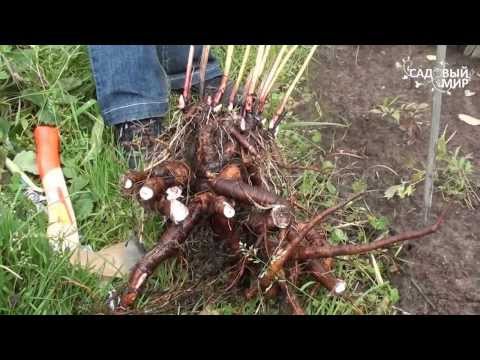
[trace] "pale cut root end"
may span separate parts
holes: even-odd
[[[171,187],[166,190],[167,197],[167,200],[175,200],[182,197],[182,191],[181,187],[177,186],[173,186],[175,187]]]
[[[272,218],[275,226],[281,229],[283,229],[287,228],[290,224],[290,215],[288,207],[287,207],[283,205],[276,205],[272,208],[271,213]]]
[[[333,291],[336,295],[340,295],[343,294],[346,289],[346,282],[343,280],[338,280],[334,287]]]
[[[133,183],[132,180],[127,178],[124,183],[124,188],[127,189],[131,189],[133,187]]]
[[[181,96],[180,94],[178,102],[178,106],[177,107],[182,110],[183,109],[184,109],[186,105],[185,100],[182,94]]]
[[[225,202],[223,204],[224,206],[223,213],[225,217],[229,219],[234,217],[235,215],[235,210],[229,203]]]
[[[145,201],[147,201],[153,198],[154,194],[154,190],[147,186],[144,186],[140,189],[139,194],[140,198]]]
[[[242,117],[240,121],[240,127],[241,131],[245,131],[246,129],[246,123],[244,117]]]
[[[188,209],[184,204],[177,200],[171,200],[170,203],[170,217],[172,221],[176,224],[178,224],[183,221],[187,218],[189,214],[189,210]]]

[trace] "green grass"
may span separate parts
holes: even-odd
[[[435,185],[445,199],[458,201],[468,208],[473,209],[480,203],[478,175],[471,160],[473,158],[472,154],[464,154],[460,146],[453,150],[448,146],[450,141],[455,135],[453,132],[447,140],[447,126],[442,134],[439,138],[437,143]],[[388,120],[393,121],[398,125],[400,124],[400,119],[412,119],[415,121],[420,120],[423,114],[428,109],[428,104],[424,103],[418,104],[413,102],[409,103],[399,101],[400,97],[385,98],[382,104],[378,105],[373,109],[370,112]],[[411,179],[402,182],[401,184],[393,185],[385,191],[385,196],[389,198],[396,196],[401,199],[411,196],[415,191],[415,186],[425,180],[425,170],[411,168],[412,172]]]
[[[0,164],[2,169],[5,155],[12,159],[21,151],[34,149],[32,130],[38,123],[49,123],[59,126],[62,134],[62,162],[79,223],[82,243],[89,244],[97,250],[108,244],[126,240],[132,231],[139,228],[143,216],[140,208],[120,196],[117,185],[120,174],[126,169],[124,160],[115,147],[112,130],[104,126],[95,98],[94,87],[86,46],[5,46],[0,46]],[[18,177],[10,177],[7,171],[0,171],[0,314],[80,314],[101,312],[109,289],[125,286],[125,280],[106,282],[80,268],[71,266],[67,258],[53,254],[49,249],[46,237],[46,216],[37,210],[23,195]],[[321,288],[314,291],[311,279],[306,278],[297,291],[306,303],[306,311],[311,314],[392,313],[391,305],[398,299],[398,292],[386,281],[385,272],[393,260],[387,252],[378,252],[374,255],[384,282],[379,281],[371,256],[360,256],[337,261],[336,269],[338,276],[346,280],[349,287],[350,299],[334,299]],[[281,126],[279,138],[283,147],[298,164],[308,165],[316,161],[327,170],[325,174],[306,172],[293,182],[300,195],[299,200],[315,212],[337,201],[340,193],[330,175],[336,165],[323,161],[320,130],[308,131]],[[381,218],[377,218],[359,203],[341,213],[342,223],[331,225],[326,231],[333,242],[368,241],[383,231]],[[279,313],[278,303],[265,301],[259,298],[246,302],[240,298],[209,304],[208,309],[223,314],[240,313],[244,314]],[[157,274],[149,282],[148,289],[178,289],[187,275],[176,260],[161,265]],[[163,220],[156,217],[145,217],[145,236],[147,246],[152,246],[162,231]],[[285,84],[292,80],[308,50],[301,46],[280,79],[280,83]],[[281,87],[272,95],[271,104],[266,111],[270,116],[281,98]],[[238,71],[244,47],[236,47],[232,71]],[[149,305],[150,298],[143,295],[138,305],[141,309]],[[303,81],[292,96],[301,96],[306,86]],[[213,50],[223,62],[224,47],[217,47]],[[285,123],[295,119],[293,114],[288,114]],[[195,310],[202,310],[202,297]],[[279,50],[280,46],[274,46],[271,55]],[[178,309],[178,313],[185,313],[189,309]]]
[[[457,147],[453,150],[448,148],[448,144],[455,134],[446,139],[446,129],[437,142],[437,172],[436,183],[443,196],[452,198],[461,202],[470,209],[474,209],[476,205],[480,204],[480,197],[478,193],[480,188],[480,184],[476,178],[473,165],[471,161],[473,154],[463,154],[461,147]]]

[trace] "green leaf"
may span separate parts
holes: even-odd
[[[55,100],[55,104],[59,105],[63,105],[76,104],[74,103],[78,100],[77,99],[76,97],[66,93],[65,93]]]
[[[385,217],[382,217],[384,216],[378,218],[374,216],[369,215],[368,217],[368,221],[369,223],[375,230],[380,231],[385,231],[387,228],[389,224],[389,220]]]
[[[367,190],[367,186],[366,182],[362,179],[356,179],[352,185],[352,188],[353,192],[358,193],[363,192]]]
[[[317,132],[314,133],[312,137],[312,141],[317,144],[321,143],[322,138],[321,133],[317,131]]]
[[[315,176],[312,172],[308,171],[305,171],[303,177],[302,182],[299,189],[303,194],[307,194],[311,192],[316,182],[315,180]]]
[[[5,119],[0,117],[0,142],[1,142],[8,137],[8,135],[10,127],[10,123]]]
[[[23,183],[20,174],[16,173],[11,176],[9,185],[8,186],[9,190],[13,193],[15,193],[20,189],[23,187]]]
[[[44,94],[38,93],[28,93],[27,91],[23,91],[22,94],[23,99],[24,99],[36,105],[41,108],[44,107],[44,106],[46,102],[46,98]]]
[[[395,122],[399,122],[400,118],[400,112],[399,110],[395,110],[392,115],[392,117],[397,121]]]
[[[20,50],[12,51],[9,55],[10,64],[14,64],[15,71],[19,73],[24,73],[30,77],[32,76],[31,74],[34,70],[33,58],[35,57],[33,49],[22,49]],[[39,79],[35,74],[35,80]]]
[[[75,210],[75,215],[78,220],[82,220],[88,217],[92,212],[94,207],[94,203],[92,197],[90,193],[84,193],[79,196],[77,200],[73,202],[74,212]]]
[[[61,86],[63,90],[68,91],[72,90],[82,85],[82,80],[79,79],[74,77],[68,77],[64,78],[61,78],[58,82],[60,86]]]
[[[32,174],[38,175],[38,173],[36,165],[36,156],[34,152],[32,151],[23,151],[18,154],[15,157],[13,161],[22,171],[31,173]]]
[[[403,188],[400,194],[399,194],[402,199],[413,194],[414,190],[414,189],[412,185],[408,185],[408,186]]]
[[[331,194],[335,194],[336,192],[336,188],[331,182],[327,182],[326,185],[327,191]]]
[[[71,179],[76,177],[76,171],[72,168],[68,167],[64,167],[66,168],[63,168],[63,171],[65,178]]]
[[[273,92],[271,96],[271,100],[272,102],[276,102],[280,100],[281,98],[281,94],[277,93],[278,92]]]
[[[465,165],[464,170],[466,174],[471,174],[473,171],[473,167],[471,162],[470,161],[466,161]]]
[[[392,304],[394,304],[398,302],[400,298],[398,289],[392,288],[390,290],[390,300]]]
[[[76,110],[75,114],[77,117],[80,116],[80,115],[91,107],[95,105],[98,102],[94,99],[91,99],[85,103]]]
[[[2,148],[0,146],[0,192],[1,190],[1,185],[2,175],[4,171],[5,173],[4,166],[5,168],[6,155],[6,151]]]
[[[389,199],[393,198],[394,195],[400,190],[401,186],[402,185],[393,185],[395,186],[391,186],[385,191],[384,196],[385,198]]]
[[[4,54],[11,51],[12,47],[12,45],[0,45],[0,53],[4,53]]]
[[[56,115],[49,109],[46,107],[45,107],[41,109],[41,110],[37,112],[37,116],[38,120],[41,124],[55,124]]]
[[[76,176],[78,177],[74,177],[72,181],[70,190],[72,194],[80,191],[85,188],[88,184],[89,183],[89,179],[86,178],[81,176]]]
[[[322,163],[322,169],[325,170],[333,169],[334,167],[333,163],[327,160]]]
[[[344,231],[340,229],[335,229],[332,231],[331,238],[334,243],[346,242],[348,239],[348,238]]]
[[[9,78],[9,74],[5,71],[4,70],[0,70],[0,80],[4,80]]]
[[[438,139],[437,144],[437,158],[440,160],[444,160],[447,154],[447,144],[445,139],[443,135],[442,137]]]
[[[100,151],[102,147],[102,138],[104,127],[104,123],[101,119],[96,119],[96,121],[92,129],[92,132],[90,142],[90,149],[82,163],[83,164],[87,161],[93,159],[97,156]]]
[[[421,171],[419,170],[412,176],[411,181],[415,183],[418,182],[423,181],[423,179],[425,176],[425,171]]]

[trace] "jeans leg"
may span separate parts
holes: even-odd
[[[152,45],[135,45],[131,46],[115,45],[90,45],[89,51],[97,92],[97,96],[104,120],[107,124],[111,125],[154,117],[162,117],[168,110],[169,90],[168,76],[159,61],[156,46]]]
[[[184,85],[186,67],[187,67],[190,45],[158,45],[157,47],[158,57],[170,80],[170,85],[172,89],[182,89]],[[208,80],[219,76],[223,74],[219,64],[211,52],[210,52],[205,75],[206,80]],[[202,50],[202,45],[196,45],[194,53],[194,71],[192,81],[192,85],[200,83],[199,68]]]

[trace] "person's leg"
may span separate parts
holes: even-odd
[[[145,119],[163,117],[168,110],[169,84],[167,75],[159,61],[156,46],[144,45],[123,46],[115,45],[90,45],[89,51],[97,92],[97,96],[104,120],[108,124],[113,125]]]
[[[171,88],[177,90],[183,89],[185,79],[185,75],[190,47],[190,45],[158,45],[157,48],[158,56],[160,63],[167,73],[170,83]],[[219,64],[211,52],[209,53],[209,61],[207,65],[205,79],[209,80],[220,77],[223,73]],[[195,46],[194,59],[194,63],[195,67],[192,79],[192,85],[197,85],[200,81],[199,70],[198,66],[200,62],[202,50],[202,46]]]

